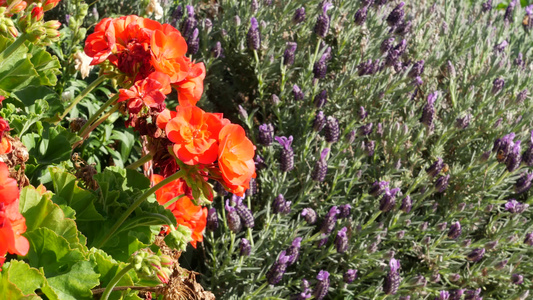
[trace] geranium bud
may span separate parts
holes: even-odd
[[[354,16],[354,20],[356,25],[363,25],[366,20],[367,16],[367,7],[365,6],[357,10]]]
[[[346,271],[343,276],[343,280],[344,282],[349,284],[353,282],[357,277],[357,270],[353,269],[350,269]]]
[[[304,21],[305,21],[306,15],[304,6],[300,8],[296,9],[292,20],[294,24],[298,24]]]
[[[261,42],[261,37],[260,35],[258,22],[256,18],[252,17],[250,20],[250,25],[251,23],[247,36],[247,44],[249,49],[252,50],[259,50]]]
[[[335,246],[338,253],[344,253],[348,248],[348,238],[346,233],[348,228],[344,227],[339,231],[338,232],[335,241]]]
[[[42,20],[44,15],[43,8],[39,6],[35,6],[32,10],[31,13],[31,19],[33,23],[38,22]]]
[[[301,216],[304,217],[305,221],[309,224],[313,224],[315,223],[317,219],[317,215],[315,211],[311,208],[304,208],[301,213]]]
[[[388,25],[392,27],[394,27],[398,25],[403,20],[405,13],[403,9],[404,4],[406,3],[402,1],[396,6],[388,16],[386,20]]]
[[[247,239],[243,238],[242,238],[239,245],[240,252],[240,256],[249,256],[251,252],[251,245],[249,241]]]
[[[326,142],[330,143],[334,143],[338,141],[340,133],[339,124],[338,120],[332,116],[328,116],[326,120],[325,133],[325,138]]]
[[[43,8],[44,12],[48,11],[52,9],[57,6],[60,1],[61,0],[45,0],[43,4]]]
[[[284,60],[283,62],[285,66],[289,66],[294,64],[295,56],[295,52],[297,48],[297,43],[293,42],[288,42],[286,46],[286,49],[284,53]]]
[[[317,276],[318,283],[316,285],[313,291],[313,296],[318,300],[322,300],[327,295],[330,283],[329,276],[329,272],[325,271],[326,270],[321,270]]]

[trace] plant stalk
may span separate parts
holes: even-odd
[[[108,300],[109,297],[113,289],[123,276],[127,274],[128,272],[134,268],[132,263],[131,265],[131,263],[125,267],[117,274],[116,274],[106,288],[100,299],[103,300]]]
[[[88,127],[104,112],[106,108],[112,104],[118,99],[119,95],[118,93],[112,97],[105,103],[102,106],[93,116],[91,116],[84,126],[80,129],[81,136],[83,136]]]
[[[126,169],[132,169],[134,170],[141,166],[145,163],[149,161],[153,158],[153,155],[150,153],[148,153],[133,163],[127,166]]]
[[[22,46],[27,39],[28,39],[28,35],[26,33],[22,33],[16,40],[0,53],[0,66],[2,66],[5,61],[21,46]]]
[[[54,125],[56,125],[62,120],[63,120],[68,113],[84,98],[95,88],[99,85],[104,81],[106,77],[102,75],[103,76],[100,76],[84,89],[71,103],[64,111],[56,122],[54,122]]]

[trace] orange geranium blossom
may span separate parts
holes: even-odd
[[[191,64],[189,59],[185,55],[187,51],[187,45],[185,40],[179,31],[167,24],[163,25],[163,30],[155,30],[152,36],[151,41],[152,58],[151,61],[155,69],[168,75],[171,77],[171,82],[176,83],[185,80],[189,74]]]
[[[196,248],[197,242],[203,242],[203,233],[206,226],[207,208],[195,205],[188,196],[183,196],[167,207],[174,215],[179,225],[183,225],[191,229],[192,232],[191,237],[192,238],[191,245]],[[159,203],[163,205],[176,197],[184,194],[185,183],[182,179],[178,179],[164,186],[157,191],[156,192],[156,198]],[[155,185],[163,180],[165,177],[155,174],[152,177],[152,184]]]
[[[5,132],[8,132],[10,129],[9,125],[7,121],[1,117],[0,118],[0,154],[6,154],[11,152],[12,150],[12,146],[10,141],[4,136]]]
[[[169,94],[171,92],[170,79],[166,74],[159,72],[153,72],[146,78],[138,81],[129,89],[120,89],[118,102],[128,101],[128,111],[131,113],[137,113],[142,109],[143,104],[151,108],[155,108],[157,110],[162,110],[164,106],[165,95]]]
[[[177,84],[178,98],[180,106],[186,106],[190,105],[194,106],[200,99],[202,95],[204,87],[203,80],[205,79],[206,73],[205,65],[201,63],[192,64],[190,71],[185,80],[182,81]]]
[[[6,164],[0,161],[0,268],[5,260],[5,256],[8,252],[12,254],[22,255],[26,255],[29,250],[29,241],[21,235],[26,231],[25,218],[19,213],[19,192],[16,181],[9,177],[9,172]]]
[[[249,183],[251,179],[256,177],[254,159],[255,151],[255,147],[251,141],[247,138],[244,130],[241,126],[234,124],[229,124],[220,130],[219,137],[220,143],[218,156],[218,164],[224,180],[226,184],[232,191],[235,194],[242,197],[244,193],[249,187]]]
[[[178,106],[176,110],[176,116],[168,122],[165,128],[166,133],[169,140],[174,143],[173,150],[177,157],[184,163],[189,165],[202,164],[211,164],[217,159],[218,153],[218,136],[220,131],[224,125],[229,124],[229,120],[223,118],[221,114],[207,113],[195,106],[190,106],[184,107]]]

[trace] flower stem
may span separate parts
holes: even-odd
[[[134,268],[132,264],[131,263],[125,267],[117,274],[116,274],[107,286],[105,290],[100,299],[103,300],[108,300],[109,297],[113,289],[123,276],[127,274],[130,270]]]
[[[59,117],[59,118],[55,123],[54,121],[54,125],[56,125],[62,120],[63,120],[68,113],[84,98],[95,88],[99,85],[104,81],[106,77],[103,75],[101,76],[100,76],[84,89],[71,103],[64,111]]]
[[[119,95],[118,93],[112,97],[105,103],[101,106],[99,110],[92,116],[89,119],[86,123],[80,130],[81,136],[84,136],[84,134],[88,127],[104,112],[106,108],[112,104],[118,99]]]
[[[118,110],[119,106],[118,102],[114,107],[105,114],[99,119],[95,122],[89,128],[85,129],[85,132],[83,132],[79,135],[83,138],[72,146],[72,149],[74,149],[80,145],[88,136],[92,131],[102,123],[111,115]]]
[[[27,40],[28,36],[26,33],[22,33],[16,40],[0,53],[0,66],[2,66],[4,62],[6,62],[9,57],[10,56],[21,46],[23,45],[26,40]]]
[[[150,153],[148,153],[133,163],[127,166],[126,169],[132,169],[134,170],[141,166],[145,163],[149,161],[153,158],[153,155]]]
[[[159,189],[169,183],[184,176],[186,171],[181,170],[166,178],[151,188],[143,194],[126,210],[115,224],[109,231],[103,239],[95,244],[97,248],[101,248],[109,240],[125,221],[135,209],[141,205],[147,198],[153,194]]]

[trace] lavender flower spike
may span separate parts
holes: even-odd
[[[235,233],[239,232],[242,228],[241,218],[240,217],[237,212],[235,208],[229,205],[229,200],[226,200],[225,208],[228,213],[227,214],[227,218],[228,228]]]
[[[531,173],[523,172],[520,178],[518,178],[515,184],[515,192],[518,194],[528,191],[531,187],[533,179],[533,173]]]
[[[338,253],[344,253],[348,248],[348,238],[346,232],[347,232],[347,228],[345,227],[343,227],[337,234],[335,241],[335,246]]]
[[[295,52],[297,48],[297,43],[292,42],[288,42],[287,45],[286,49],[284,53],[284,60],[283,62],[285,66],[289,66],[294,64],[295,54]]]
[[[280,159],[280,163],[281,171],[283,172],[287,172],[291,171],[294,167],[294,154],[293,150],[291,146],[293,139],[292,135],[287,138],[287,137],[282,136],[280,137],[275,137],[275,139],[282,147],[282,149]]]
[[[442,193],[447,189],[449,182],[450,175],[445,175],[447,176],[441,176],[440,179],[439,177],[435,183],[435,187],[438,192],[441,193]]]
[[[298,24],[304,21],[305,21],[306,15],[304,6],[300,8],[296,9],[295,13],[293,17],[293,22],[294,24]]]
[[[208,211],[207,219],[207,223],[206,227],[208,231],[215,231],[219,226],[219,221],[216,209],[214,208],[210,208]]]
[[[512,149],[510,153],[508,154],[506,159],[505,162],[507,169],[509,172],[513,172],[519,168],[521,160],[521,145],[520,147],[521,141],[517,140],[514,144]]]
[[[340,205],[339,208],[340,212],[338,216],[340,218],[348,218],[350,216],[351,210],[351,205],[349,204],[343,204],[345,205]]]
[[[383,289],[386,295],[393,295],[397,293],[400,283],[401,278],[400,277],[399,273],[400,263],[395,259],[391,259],[389,264],[390,266],[390,270],[385,280]]]
[[[356,25],[363,25],[367,18],[367,7],[365,6],[357,10],[354,16],[354,21]]]
[[[396,203],[396,195],[400,190],[399,188],[395,188],[390,190],[387,187],[386,189],[381,200],[380,201],[380,205],[379,209],[383,212],[387,212],[393,209]]]
[[[328,116],[326,120],[325,133],[325,138],[326,142],[330,143],[334,143],[338,141],[340,136],[340,134],[339,123],[337,119],[331,116]]]
[[[524,243],[530,246],[533,246],[533,232],[531,233],[526,234],[526,236],[524,240]]]
[[[315,211],[311,208],[304,208],[301,213],[301,216],[304,217],[304,218],[308,224],[313,224],[315,223],[317,219],[317,215]]]
[[[315,96],[314,100],[314,104],[317,109],[323,108],[327,101],[327,91],[325,90],[323,90]]]
[[[325,127],[326,123],[326,118],[323,112],[324,111],[318,111],[313,122],[313,130],[317,132],[319,132]]]
[[[450,296],[450,293],[447,291],[443,291],[445,290],[441,291],[440,290],[439,297],[435,299],[438,300],[449,300]]]
[[[357,270],[353,269],[349,269],[344,273],[343,278],[344,282],[350,284],[348,283],[352,283],[357,277]]]
[[[323,12],[322,14],[318,16],[314,29],[315,34],[321,38],[325,38],[329,30],[330,24],[330,18],[327,14],[327,12],[333,5],[329,2],[323,5]]]
[[[287,254],[289,256],[289,260],[287,262],[287,263],[289,266],[295,263],[297,260],[299,256],[299,252],[301,245],[302,238],[300,237],[298,237],[294,239],[291,245],[286,251],[286,256]]]
[[[496,78],[493,82],[492,94],[494,95],[498,93],[503,90],[505,83],[505,81],[504,80],[500,78]]]
[[[456,222],[452,224],[448,233],[448,238],[452,239],[456,239],[461,235],[462,231],[462,229],[460,224],[457,220]]]
[[[438,97],[438,92],[433,92],[435,93],[430,94],[427,99],[427,104],[424,106],[420,122],[425,125],[430,129],[428,130],[432,130],[434,126],[435,112],[434,104],[436,100]]]
[[[247,239],[243,238],[242,238],[239,245],[240,253],[241,256],[249,256],[251,252],[251,245],[249,241]]]
[[[522,156],[522,160],[526,166],[527,165],[529,167],[533,166],[533,130],[531,133],[530,140],[530,144],[529,146],[523,154]]]
[[[258,22],[256,18],[252,17],[250,20],[250,27],[247,36],[247,44],[249,49],[254,50],[259,50],[261,42],[261,37],[260,35]]]
[[[438,157],[436,161],[430,167],[426,169],[427,174],[432,177],[434,177],[440,173],[444,166],[444,164],[442,158]]]
[[[259,126],[259,134],[258,139],[259,143],[265,146],[271,146],[269,145],[273,142],[274,134],[274,127],[269,123],[267,124],[263,124]]]
[[[316,300],[321,300],[327,295],[330,283],[329,276],[329,272],[322,270],[321,270],[317,276],[317,280],[319,281],[315,287],[316,288],[313,290],[313,294]]]
[[[242,199],[241,197],[234,195],[236,198],[236,204],[235,209],[237,213],[241,218],[243,222],[243,225],[248,228],[253,228],[255,224],[253,214],[251,210],[245,205],[243,204]]]
[[[386,187],[390,186],[389,185],[389,182],[385,181],[375,181],[372,185],[368,193],[373,196],[376,197],[380,196],[383,192],[385,192]]]
[[[287,266],[287,261],[288,263],[290,256],[286,255],[286,251],[282,251],[279,256],[277,260],[272,266],[266,275],[267,280],[270,285],[274,285],[280,282],[286,270]]]
[[[487,12],[491,10],[492,10],[492,0],[487,0],[486,2],[482,4],[482,12]]]
[[[398,25],[398,24],[402,22],[405,14],[403,7],[406,3],[402,1],[395,7],[389,15],[386,20],[389,26],[394,27]]]
[[[327,167],[328,169],[327,161],[326,159],[330,149],[329,148],[325,148],[321,153],[320,158],[316,163],[314,168],[311,174],[311,178],[315,181],[319,182],[323,182],[327,173]]]
[[[410,197],[409,195],[402,199],[402,203],[399,209],[406,213],[409,213],[411,211],[412,207],[412,202]]]
[[[337,206],[332,206],[334,207],[331,207],[322,224],[321,228],[321,232],[328,234],[332,232],[336,224],[337,219],[337,215],[341,212],[340,211]]]
[[[483,257],[485,253],[485,249],[483,248],[476,248],[470,253],[466,257],[469,261],[476,262],[480,261]]]
[[[300,101],[304,99],[304,94],[303,92],[297,84],[293,85],[293,90],[294,100],[296,101]]]

